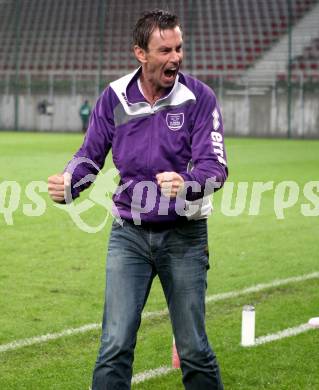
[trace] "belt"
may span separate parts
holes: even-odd
[[[161,231],[175,228],[183,225],[189,222],[189,220],[185,217],[179,217],[178,219],[171,221],[151,222],[143,221],[142,220],[140,225],[135,224],[133,220],[129,219],[124,219],[124,221],[130,224],[135,226],[144,228],[144,229],[156,231]]]

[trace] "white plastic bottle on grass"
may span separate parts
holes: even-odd
[[[246,305],[243,307],[242,316],[242,324],[241,341],[241,345],[244,346],[251,346],[255,344],[255,310],[254,306],[250,305]]]

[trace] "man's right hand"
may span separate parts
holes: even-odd
[[[48,191],[49,195],[54,202],[61,203],[65,203],[66,197],[66,188],[71,185],[70,184],[70,176],[67,172],[63,174],[56,174],[49,177],[48,178]]]

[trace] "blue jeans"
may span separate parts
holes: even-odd
[[[102,329],[101,345],[93,374],[92,390],[127,390],[131,388],[132,369],[137,333],[141,320],[141,314],[149,293],[153,278],[158,275],[166,298],[182,370],[184,387],[188,390],[222,390],[223,386],[217,361],[208,341],[205,329],[205,308],[206,274],[209,267],[207,245],[207,220],[185,221],[180,224],[162,227],[136,226],[125,220],[123,227],[114,221],[110,237],[107,261],[106,293]]]

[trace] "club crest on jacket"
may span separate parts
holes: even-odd
[[[166,121],[167,125],[170,130],[175,131],[180,130],[184,123],[184,113],[168,113],[166,116]]]

